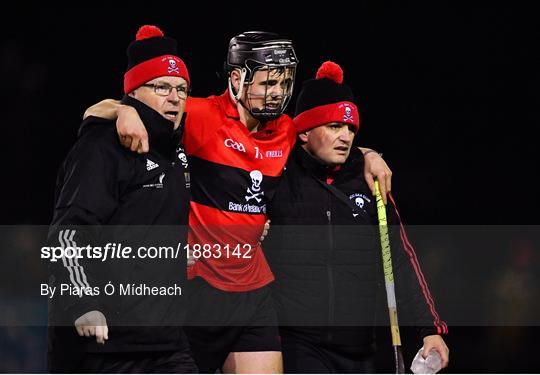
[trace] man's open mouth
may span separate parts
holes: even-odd
[[[347,152],[349,149],[349,147],[345,146],[337,146],[339,147],[335,147],[334,149],[341,152]]]
[[[175,121],[177,120],[179,112],[177,111],[166,111],[164,114],[167,119],[174,122]]]
[[[280,106],[279,103],[266,103],[265,109],[271,111],[276,111],[279,107]]]

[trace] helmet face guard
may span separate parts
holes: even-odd
[[[229,90],[236,101],[240,101],[243,106],[248,109],[252,116],[260,120],[269,120],[279,117],[285,110],[291,98],[293,89],[296,69],[298,62],[291,40],[281,38],[275,34],[264,32],[247,32],[234,37],[230,42],[226,65],[229,74],[234,70],[239,69],[241,76],[238,92],[235,91],[229,78]],[[255,93],[247,92],[248,103],[242,103],[241,98],[244,90],[250,90],[249,85],[253,85],[257,72],[266,72],[267,77],[267,84],[263,93],[259,92]],[[280,89],[270,86],[268,82],[278,81]],[[257,99],[259,103],[253,102]]]
[[[243,103],[250,112],[252,116],[262,121],[272,120],[283,114],[291,98],[294,86],[295,72],[295,67],[264,67],[254,68],[251,81],[244,86],[247,102]],[[265,85],[260,84],[261,82]]]

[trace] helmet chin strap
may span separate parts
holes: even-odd
[[[234,102],[241,102],[241,100],[240,99],[243,93],[244,84],[247,73],[247,70],[243,67],[240,71],[240,79],[238,92],[235,95],[235,90],[231,80],[231,76],[229,76],[228,81],[229,92]]]
[[[257,110],[259,109],[255,108],[248,108],[242,99],[237,101],[241,106],[248,111],[253,118],[259,121],[259,123],[266,123],[269,119],[269,118],[261,116],[258,115]]]
[[[236,103],[238,103],[256,119],[262,122],[262,119],[257,118],[256,114],[253,113],[253,109],[248,107],[241,98],[244,92],[245,80],[247,75],[247,71],[244,67],[240,71],[240,79],[238,92],[235,93],[236,89],[235,91],[230,75],[228,81],[229,93],[232,100]]]

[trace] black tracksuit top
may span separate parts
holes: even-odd
[[[265,251],[276,279],[272,289],[281,327],[287,332],[299,334],[317,342],[369,352],[373,350],[373,326],[384,324],[388,319],[381,255],[376,202],[363,176],[364,162],[362,153],[354,148],[345,164],[336,171],[332,171],[307,153],[301,146],[297,145],[290,157],[269,210],[271,225],[270,233],[264,244]],[[430,292],[421,285],[401,240],[399,223],[396,212],[389,202],[387,210],[394,276],[400,323],[420,327],[420,335],[437,334],[437,325],[444,326],[432,313],[425,291]],[[344,194],[340,198],[324,185],[329,183]],[[345,203],[348,198],[352,205]]]
[[[78,140],[69,153],[58,173],[54,212],[48,240],[50,246],[104,246],[109,242],[133,247],[134,251],[140,246],[182,245],[186,243],[190,194],[188,162],[181,144],[181,128],[175,131],[171,122],[163,118],[160,114],[136,99],[126,96],[122,101],[137,110],[148,132],[150,147],[149,154],[140,155],[124,148],[119,142],[114,122],[92,117],[87,118],[80,127]],[[176,259],[142,259],[137,256],[133,259],[125,260],[78,259],[78,263],[60,261],[50,264],[52,285],[69,284],[73,286],[100,287],[100,296],[65,297],[50,304],[50,326],[57,326],[56,337],[61,337],[63,325],[65,334],[75,333],[72,322],[87,311],[98,310],[103,311],[109,326],[109,341],[103,346],[95,345],[95,338],[88,339],[87,351],[140,351],[173,350],[187,346],[182,329],[166,327],[180,324],[186,296],[120,296],[118,283],[164,287],[173,285],[186,286],[186,255],[181,251]],[[105,285],[110,281],[116,286],[115,294],[109,297],[103,293]]]

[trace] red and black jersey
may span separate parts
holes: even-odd
[[[296,138],[296,131],[291,119],[286,114],[268,123],[252,134],[240,120],[237,108],[227,90],[223,95],[204,98],[189,98],[187,105],[187,118],[184,134],[184,146],[190,158],[192,200],[189,219],[190,231],[189,240],[191,248],[202,252],[196,254],[198,261],[187,271],[190,278],[200,276],[216,288],[227,291],[248,291],[262,287],[274,279],[258,241],[264,227],[267,204],[274,194],[279,178]]]

